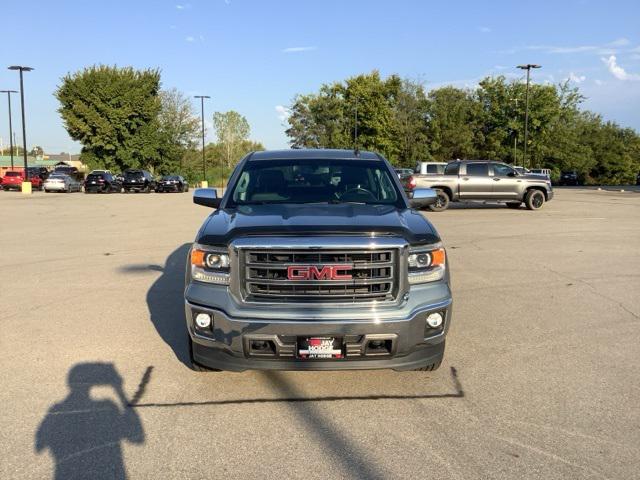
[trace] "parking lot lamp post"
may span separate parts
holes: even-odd
[[[536,69],[541,68],[541,65],[531,64],[524,65],[519,65],[516,67],[523,70],[527,70],[526,92],[525,119],[524,146],[523,168],[526,168],[527,157],[528,137],[528,121],[529,99],[530,73],[531,68]]]
[[[0,93],[7,93],[8,104],[9,126],[9,139],[10,147],[11,167],[12,171],[14,168],[14,158],[13,135],[12,125],[11,102],[11,93],[19,93],[14,90],[0,90]]]
[[[209,99],[211,96],[202,95],[198,95],[193,98],[199,98],[201,101],[201,120],[202,142],[202,150],[203,172],[203,181],[207,182],[206,181],[206,175],[205,152],[205,137],[204,114],[204,98]]]
[[[26,133],[25,114],[24,97],[23,74],[24,71],[32,71],[33,68],[25,66],[10,66],[8,70],[15,70],[19,71],[20,79],[21,112],[22,116],[23,149],[24,173],[25,183],[29,183],[29,175],[27,161],[27,150]]]

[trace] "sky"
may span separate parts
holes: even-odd
[[[587,98],[584,107],[599,113],[606,119],[640,131],[640,0],[612,1],[573,0],[524,2],[502,1],[311,1],[206,0],[52,1],[23,0],[3,3],[0,58],[7,65],[28,65],[35,70],[25,74],[25,85],[28,149],[39,144],[47,153],[78,152],[81,146],[69,138],[57,111],[58,103],[52,94],[65,74],[96,64],[161,69],[163,89],[174,87],[191,96],[201,94],[213,97],[205,105],[209,140],[215,139],[210,120],[214,111],[236,110],[247,118],[252,128],[251,138],[270,148],[287,148],[286,125],[287,108],[296,94],[316,92],[321,85],[378,69],[383,76],[394,74],[423,82],[427,89],[448,85],[473,88],[481,78],[490,75],[523,78],[516,65],[535,62],[543,67],[533,72],[532,81],[557,83],[569,79]],[[6,149],[8,142],[7,99],[0,96],[0,137]],[[0,89],[19,89],[18,73],[0,68]],[[13,96],[13,120],[20,140],[19,96]]]

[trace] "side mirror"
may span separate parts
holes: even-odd
[[[435,204],[437,201],[437,194],[435,190],[430,188],[419,188],[413,190],[413,195],[410,199],[410,204],[412,208],[420,208]]]
[[[217,191],[213,188],[199,188],[194,191],[193,200],[195,204],[201,205],[213,208],[219,208],[222,199],[217,197]]]

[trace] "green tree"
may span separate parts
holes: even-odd
[[[119,170],[131,167],[144,167],[151,168],[159,161],[159,138],[158,115],[161,106],[159,97],[160,83],[160,71],[151,69],[139,71],[130,67],[120,68],[113,66],[93,66],[76,73],[66,75],[54,94],[60,103],[59,111],[70,137],[82,144],[81,159],[91,166]]]
[[[427,123],[432,157],[439,161],[448,161],[456,159],[472,158],[476,156],[476,142],[483,140],[475,137],[482,134],[478,121],[480,117],[479,105],[472,92],[452,87],[444,87],[428,92],[428,114]]]
[[[178,90],[174,88],[169,90],[164,90],[160,92],[161,107],[158,115],[159,155],[156,171],[162,174],[167,174],[182,170],[182,160],[187,150],[195,148],[200,134],[200,121],[193,111],[191,100]]]
[[[222,156],[223,164],[227,170],[232,167],[241,158],[242,152],[241,146],[243,142],[247,141],[250,133],[250,127],[248,122],[245,117],[235,111],[229,111],[227,112],[215,112],[213,116],[213,123],[216,133],[219,145],[222,150]]]

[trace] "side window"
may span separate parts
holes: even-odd
[[[494,163],[493,165],[492,163],[494,176],[495,176],[505,177],[516,172],[510,167],[508,165]]]
[[[466,173],[470,176],[488,176],[488,163],[468,163],[466,166],[467,170]]]
[[[459,163],[455,162],[446,165],[444,172],[445,175],[458,175],[459,173]]]
[[[244,171],[241,175],[238,181],[233,197],[234,201],[247,201],[247,193],[250,177],[249,171]]]
[[[439,173],[438,170],[438,165],[433,164],[429,164],[428,166],[427,164],[427,173],[430,174],[435,174]]]

